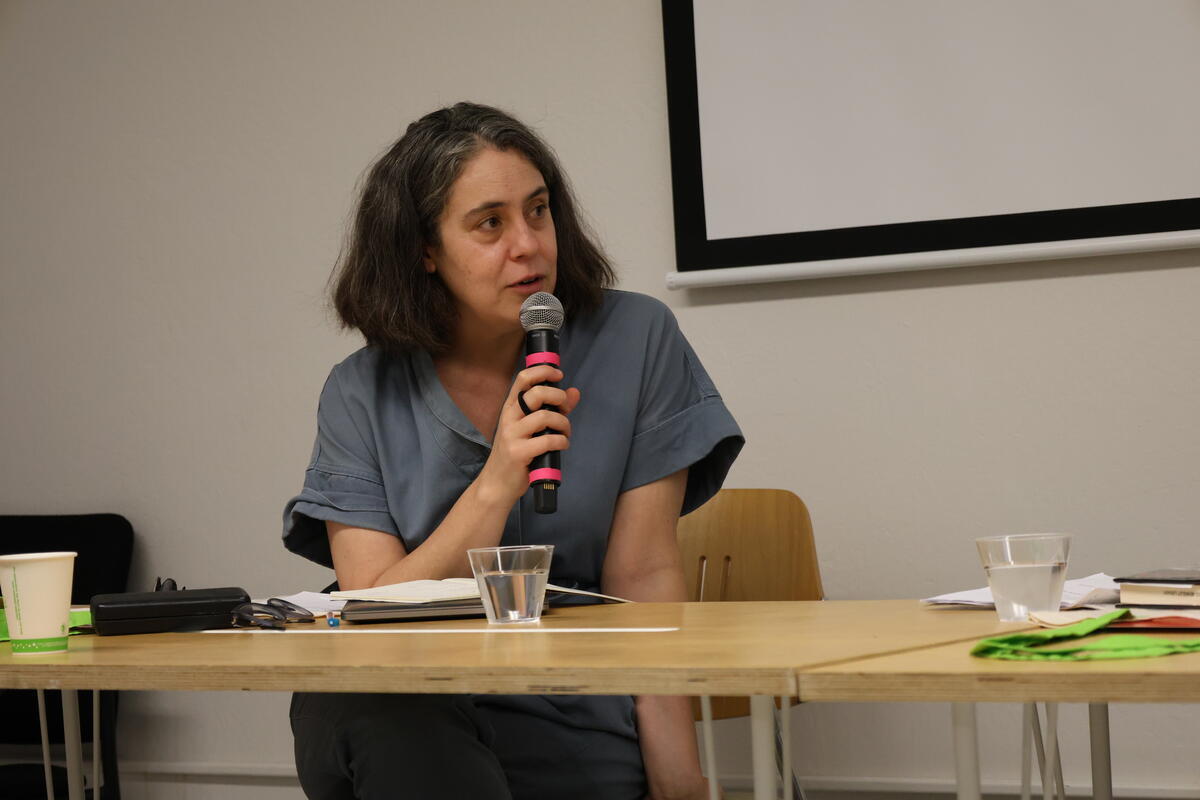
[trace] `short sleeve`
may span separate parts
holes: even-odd
[[[646,332],[646,352],[633,441],[621,491],[651,483],[685,468],[689,469],[688,483],[681,513],[686,514],[703,504],[719,490],[732,464],[744,445],[743,435],[669,309],[655,301],[658,311]]]
[[[352,387],[344,386],[336,368],[327,380],[320,398],[316,441],[301,492],[287,503],[284,512],[283,540],[287,549],[325,566],[333,566],[325,525],[327,521],[399,535],[389,509],[374,444],[375,440],[369,413],[362,403],[357,401]]]

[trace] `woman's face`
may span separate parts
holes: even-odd
[[[552,292],[555,286],[557,249],[554,224],[550,214],[548,191],[539,170],[519,152],[485,148],[467,162],[451,189],[439,223],[440,245],[428,249],[425,264],[427,271],[438,275],[454,297],[459,312],[460,331],[518,327],[521,302],[537,291]]]

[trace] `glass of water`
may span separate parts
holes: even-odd
[[[1065,579],[1071,536],[1061,533],[1032,533],[987,537],[976,540],[979,553],[988,578],[988,582],[999,617],[1002,621],[1026,621],[1031,611],[1059,610]]]
[[[522,545],[468,549],[468,557],[478,586],[489,623],[517,623],[536,622],[540,619],[553,549],[553,545]]]

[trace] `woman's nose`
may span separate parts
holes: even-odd
[[[541,246],[534,230],[523,220],[510,228],[511,239],[510,246],[510,253],[514,259],[524,258],[535,254]]]

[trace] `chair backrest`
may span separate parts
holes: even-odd
[[[723,489],[704,506],[679,520],[677,536],[683,560],[689,599],[705,601],[820,600],[823,594],[810,517],[802,500],[791,491],[767,489]]]
[[[700,601],[822,600],[823,593],[809,513],[803,501],[791,491],[766,489],[723,489],[703,506],[678,521],[677,536],[683,562],[689,600]],[[746,697],[711,697],[713,720],[747,716],[751,711]],[[701,720],[699,700],[693,702],[694,719]]]
[[[94,594],[122,592],[126,590],[131,561],[133,542],[133,530],[128,520],[118,514],[86,514],[82,515],[0,515],[0,554],[61,551],[77,551],[74,568],[71,603],[77,605],[87,605]]]

